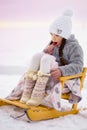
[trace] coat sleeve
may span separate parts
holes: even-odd
[[[69,60],[68,61],[68,65],[62,66],[59,67],[59,68],[61,71],[62,72],[62,76],[67,76],[77,74],[81,72],[83,68],[83,64],[84,66],[83,61],[83,51],[80,45],[78,44],[74,44],[73,46],[69,48],[69,53],[68,54]]]

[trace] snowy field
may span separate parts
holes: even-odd
[[[42,130],[69,130],[67,129],[72,130],[87,130],[87,77],[84,84],[84,89],[82,90],[82,94],[83,98],[81,102],[79,103],[78,107],[82,109],[81,110],[77,115],[70,115],[63,117],[59,117],[61,118],[54,119],[43,121],[36,122],[30,123],[28,123],[24,121],[14,119],[8,115],[10,114],[8,113],[6,113],[4,109],[5,108],[0,107],[0,130],[22,130],[20,129],[27,130],[36,130],[34,129],[39,130],[37,129]],[[8,94],[16,85],[20,78],[20,75],[0,75],[0,97],[4,97],[8,95]],[[83,108],[86,108],[84,111]]]

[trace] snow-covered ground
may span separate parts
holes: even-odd
[[[0,107],[0,130],[22,130],[20,129],[27,130],[36,130],[34,129],[39,130],[37,129],[42,130],[69,130],[67,129],[74,130],[87,130],[87,109],[83,110],[83,108],[87,108],[87,85],[86,87],[87,83],[87,78],[86,78],[84,86],[84,90],[83,88],[82,93],[83,98],[81,102],[79,103],[78,107],[82,109],[81,110],[77,115],[69,115],[55,119],[48,120],[36,122],[30,123],[28,123],[24,121],[13,119],[13,118],[9,116],[9,114],[5,112],[5,110]],[[0,75],[0,97],[4,97],[8,95],[8,94],[16,85],[20,78],[20,75]]]

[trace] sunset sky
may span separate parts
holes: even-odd
[[[19,64],[19,58],[21,61],[27,59],[25,58],[28,53],[30,53],[30,54],[34,52],[33,47],[34,45],[37,51],[41,49],[42,47],[47,46],[43,44],[47,42],[48,42],[49,37],[48,32],[49,24],[56,18],[65,10],[68,9],[72,9],[73,13],[73,17],[72,19],[74,27],[73,31],[75,32],[77,37],[83,46],[83,43],[87,42],[87,40],[85,39],[87,32],[87,0],[0,0],[0,48],[0,57],[3,57],[1,65],[2,64],[6,64],[11,62],[14,63],[17,61],[17,64]],[[13,62],[12,58],[13,56],[15,60]],[[36,43],[38,43],[39,46],[38,47]],[[30,51],[27,50],[30,48]],[[84,45],[85,47],[87,46],[85,45]],[[7,57],[4,56],[6,55]],[[20,48],[21,46],[21,50]],[[26,51],[26,55],[25,53]]]

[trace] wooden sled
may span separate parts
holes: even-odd
[[[67,111],[60,111],[60,112],[52,108],[50,108],[43,106],[36,106],[38,107],[33,106],[29,106],[25,104],[20,103],[17,99],[17,101],[12,101],[0,98],[0,106],[7,105],[13,105],[24,109],[26,114],[27,114],[27,115],[29,119],[29,120],[34,121],[46,120],[49,119],[58,118],[58,117],[70,114],[75,114],[79,112],[79,109],[77,108],[77,104],[73,104],[71,109]],[[70,76],[62,77],[60,79],[60,83],[61,81],[63,88],[64,86],[64,82],[67,80],[75,78],[80,78],[80,89],[82,90],[84,82],[84,80],[86,76],[86,74],[87,68],[83,68],[83,71],[79,74],[74,75]],[[63,99],[68,100],[69,98],[69,94],[63,94],[62,97]]]

